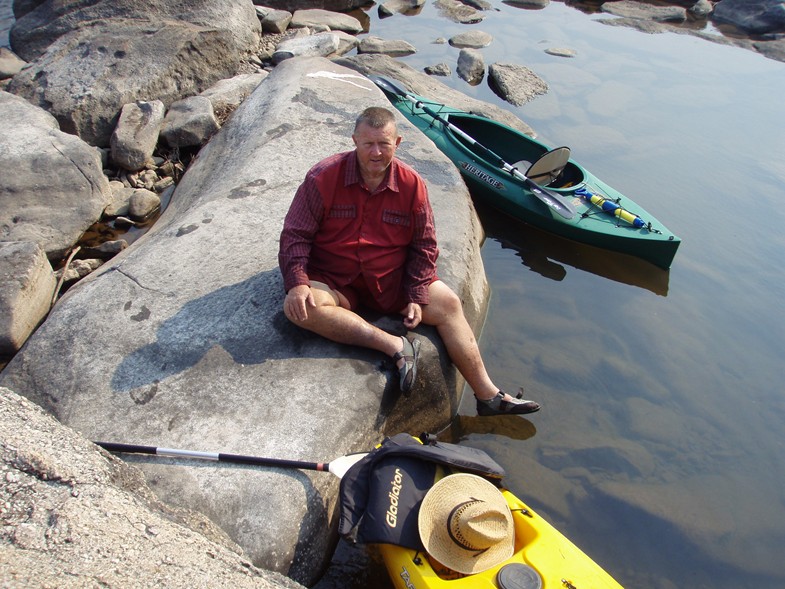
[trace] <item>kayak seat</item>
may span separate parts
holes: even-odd
[[[570,155],[570,149],[567,147],[559,147],[545,153],[536,161],[527,168],[526,176],[539,185],[544,186],[550,185],[557,180],[568,163]],[[521,169],[519,165],[527,162],[522,161],[515,164],[515,167]]]

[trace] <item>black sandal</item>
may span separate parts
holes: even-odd
[[[534,401],[524,400],[520,391],[511,401],[504,401],[504,391],[499,391],[496,396],[490,399],[486,400],[477,399],[476,406],[478,415],[483,416],[492,416],[508,414],[519,415],[533,413],[540,410],[540,405]]]
[[[397,363],[400,359],[404,359],[404,365],[399,369],[400,389],[402,392],[407,393],[413,388],[417,374],[417,361],[419,356],[420,342],[418,339],[414,339],[410,342],[407,338],[401,336],[403,343],[403,349],[393,355],[394,362]]]

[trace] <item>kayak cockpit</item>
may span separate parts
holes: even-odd
[[[478,157],[487,160],[487,152],[481,146],[490,147],[502,160],[534,180],[538,184],[552,188],[568,188],[580,185],[586,179],[581,167],[569,160],[569,148],[563,147],[551,150],[545,145],[506,126],[480,116],[460,113],[451,113],[445,118],[477,143],[472,143],[458,133],[453,133],[447,126],[446,130],[455,141]],[[487,161],[492,167],[501,168],[501,163],[497,161]]]

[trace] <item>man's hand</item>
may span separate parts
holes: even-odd
[[[422,309],[420,305],[416,303],[409,303],[405,309],[403,322],[405,327],[410,330],[416,328],[420,323],[422,319]]]
[[[306,285],[299,285],[290,289],[287,294],[285,299],[284,306],[287,316],[298,321],[305,321],[308,317],[307,308],[316,306],[310,287]]]

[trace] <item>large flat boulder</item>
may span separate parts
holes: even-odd
[[[10,32],[11,45],[18,56],[30,62],[43,55],[47,48],[61,37],[95,22],[129,21],[160,22],[173,20],[211,29],[226,31],[231,39],[230,43],[238,52],[243,53],[253,50],[258,43],[261,27],[252,4],[246,0],[190,0],[184,3],[167,0],[80,0],[65,2],[57,0],[37,0],[14,3],[15,21]]]
[[[277,264],[278,236],[294,192],[313,163],[334,152],[353,149],[350,137],[357,113],[371,105],[390,106],[376,86],[358,73],[323,58],[293,58],[276,67],[205,147],[181,181],[168,208],[149,233],[69,291],[0,376],[0,382],[42,405],[66,424],[93,439],[321,462],[373,446],[387,433],[432,431],[446,424],[457,411],[462,385],[433,328],[420,327],[415,330],[424,343],[418,384],[408,397],[401,397],[392,362],[377,353],[334,344],[292,325],[282,314],[284,292]],[[140,458],[135,460],[162,501],[202,512],[219,525],[258,566],[284,573],[305,584],[313,583],[329,561],[336,538],[337,479],[331,474],[307,471],[232,467]],[[479,249],[482,232],[468,193],[456,169],[427,138],[399,116],[403,140],[398,155],[423,173],[432,199],[441,249],[438,274],[462,297],[470,323],[480,328],[488,292]],[[406,331],[400,318],[370,318],[382,327],[402,335]]]
[[[245,59],[258,51],[261,34],[261,25],[252,4],[242,0],[197,0],[183,4],[162,0],[86,0],[65,3],[45,0],[18,18],[11,31],[11,43],[17,53],[31,64],[12,79],[8,90],[51,112],[57,119],[63,131],[77,135],[92,145],[107,147],[123,106],[131,102],[160,100],[167,108],[175,101],[200,93],[218,81],[236,75]]]
[[[39,244],[51,260],[59,259],[74,245],[85,231],[100,218],[103,210],[111,200],[111,191],[108,180],[103,173],[100,152],[77,137],[60,131],[56,120],[47,112],[10,93],[0,91],[0,118],[3,122],[3,135],[0,159],[0,241],[27,241]]]
[[[4,508],[0,511],[0,575],[4,587],[57,587],[63,589],[90,587],[182,587],[221,586],[254,589],[303,589],[300,585],[278,574],[257,569],[244,558],[239,547],[211,522],[199,513],[173,509],[157,500],[136,468],[106,454],[82,436],[58,422],[32,402],[0,386],[0,502]]]

